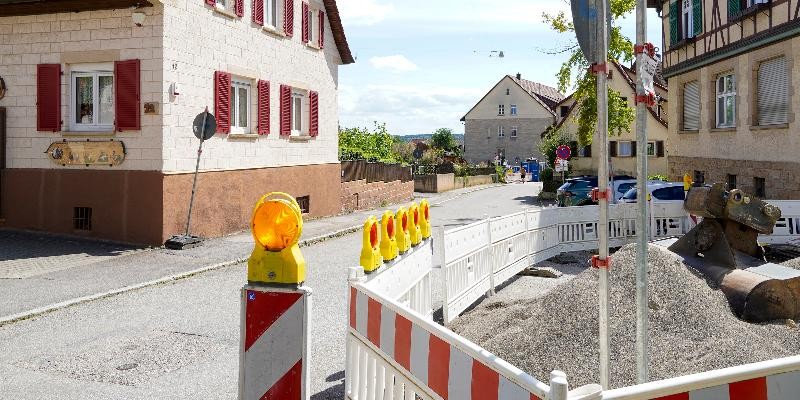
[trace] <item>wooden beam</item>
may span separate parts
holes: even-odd
[[[37,15],[70,12],[76,12],[96,10],[123,9],[133,7],[151,7],[152,3],[148,0],[40,0],[23,2],[3,4],[0,7],[0,17],[28,15]]]

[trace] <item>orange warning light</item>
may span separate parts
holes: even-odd
[[[275,284],[298,284],[303,282],[305,278],[305,261],[299,249],[298,243],[303,228],[302,212],[295,198],[285,193],[273,192],[264,196],[256,203],[251,222],[251,228],[255,243],[254,249],[248,261],[248,280],[252,282],[259,282]]]

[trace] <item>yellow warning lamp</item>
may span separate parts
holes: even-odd
[[[409,226],[410,222],[408,213],[404,206],[398,209],[395,215],[395,220],[397,225],[397,231],[395,237],[399,253],[404,253],[409,250],[411,246],[410,231]]]
[[[408,215],[409,213],[409,232],[412,246],[416,246],[421,242],[422,238],[420,226],[420,215],[419,208],[417,203],[412,203],[409,208]]]
[[[299,249],[298,242],[302,232],[302,212],[295,198],[285,193],[273,192],[263,196],[256,204],[251,223],[251,228],[255,242],[255,247],[248,261],[248,281],[272,284],[301,284],[305,279],[305,260]]]
[[[390,211],[386,211],[381,218],[381,229],[380,252],[383,259],[387,261],[394,259],[398,256],[399,252],[396,240],[396,223],[394,214]]]
[[[375,271],[380,267],[382,262],[381,253],[379,247],[379,232],[378,221],[374,216],[370,216],[365,222],[363,228],[363,241],[360,262],[365,272],[369,273]]]
[[[431,234],[430,211],[429,212],[430,206],[428,200],[422,200],[419,207],[420,221],[420,226],[422,238],[425,239],[430,238]]]
[[[693,182],[691,177],[688,173],[683,176],[683,178],[684,190],[687,191],[691,188]]]

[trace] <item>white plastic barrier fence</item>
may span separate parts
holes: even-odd
[[[431,272],[433,264],[433,250],[432,240],[426,240],[412,248],[406,253],[399,256],[394,260],[385,264],[374,272],[366,276],[367,285],[380,293],[384,296],[401,303],[427,318],[432,318],[433,310],[431,284]]]
[[[563,252],[598,249],[598,206],[593,206],[536,209],[485,220],[439,233],[437,241],[442,244],[441,264],[443,269],[444,304],[443,311],[445,323],[449,323],[476,301],[486,294],[492,294],[497,286],[501,285],[523,269]],[[651,201],[650,206],[650,221],[649,234],[651,240],[683,235],[696,225],[700,218],[692,218],[684,211],[682,203]],[[612,247],[622,246],[633,241],[636,234],[636,203],[609,205],[609,242]],[[786,243],[791,240],[800,238],[800,201],[769,201],[782,209],[783,217],[778,220],[773,235],[760,235],[759,240],[766,243]]]
[[[346,392],[347,399],[358,400],[396,399],[415,400],[453,399],[466,400],[474,399],[521,400],[546,399],[550,387],[460,336],[400,303],[387,298],[356,279],[350,281],[349,304],[349,322],[347,339]]]
[[[645,400],[652,399],[675,400],[795,400],[800,398],[800,356],[789,357],[711,371],[611,390],[603,392],[602,400]]]

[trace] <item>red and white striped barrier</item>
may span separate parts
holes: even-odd
[[[382,367],[392,369],[410,383],[415,392],[414,396],[425,399],[464,400],[523,400],[543,399],[548,391],[547,386],[463,338],[416,313],[401,309],[402,305],[379,297],[357,282],[350,287],[349,319],[351,339],[368,344],[366,350],[378,353],[378,358],[389,359],[389,363]],[[359,360],[369,360],[365,356],[351,353],[348,357],[348,395],[350,399],[363,400],[393,398],[410,398],[407,393],[396,393],[403,397],[387,397],[386,383],[396,379],[384,379],[385,373],[378,373],[374,364],[370,364],[367,368],[359,367]],[[377,383],[380,377],[383,387]]]
[[[307,398],[308,388],[308,365],[307,361],[308,347],[308,319],[310,308],[310,290],[302,287],[297,290],[261,287],[246,285],[242,291],[241,316],[241,334],[239,392],[239,400],[299,400]]]
[[[603,400],[782,400],[800,400],[800,356],[794,356],[689,375],[606,391],[603,392]]]

